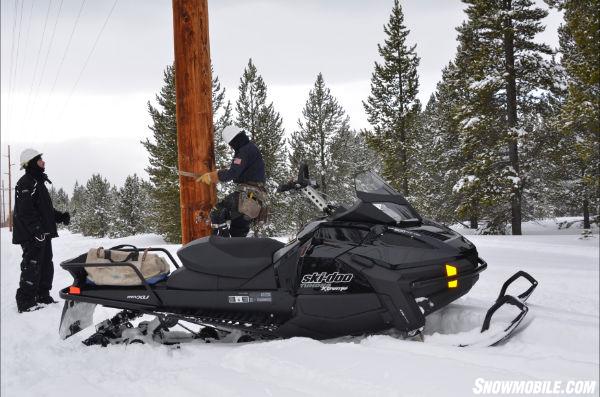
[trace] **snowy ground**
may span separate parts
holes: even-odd
[[[426,343],[399,340],[388,334],[321,341],[302,338],[244,344],[204,344],[184,345],[177,349],[155,345],[85,347],[80,342],[89,332],[82,332],[62,342],[57,335],[62,303],[31,313],[17,314],[14,298],[19,276],[20,248],[12,245],[6,228],[1,230],[1,396],[58,396],[62,395],[99,396],[220,396],[471,396],[476,379],[501,380],[595,380],[598,395],[599,359],[599,255],[597,230],[592,239],[580,240],[578,228],[557,231],[555,222],[542,222],[525,226],[526,236],[469,236],[490,266],[469,295],[452,304],[443,314],[428,319]],[[527,270],[539,280],[540,286],[529,301],[531,310],[524,328],[505,345],[492,348],[461,348],[448,346],[471,334],[480,325],[485,309],[494,301],[502,281],[518,269]],[[157,246],[165,244],[158,236],[147,235],[115,240],[86,238],[61,231],[61,237],[54,241],[56,271],[53,296],[57,297],[59,289],[70,284],[72,278],[57,265],[63,260],[98,246],[107,247],[125,242],[141,246]],[[99,321],[112,313],[107,309],[96,310],[95,320]],[[168,246],[174,253],[178,246]],[[457,336],[448,333],[463,332]]]

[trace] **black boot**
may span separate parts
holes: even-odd
[[[45,294],[37,297],[37,303],[46,304],[48,304],[59,303],[53,299],[49,294]]]
[[[40,303],[34,302],[22,302],[24,303],[17,302],[17,306],[18,310],[19,313],[30,312],[38,310],[44,307],[39,304]]]

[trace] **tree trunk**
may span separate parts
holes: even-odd
[[[402,120],[402,125],[400,137],[401,139],[400,159],[402,171],[401,178],[402,193],[406,196],[409,195],[407,171],[407,162],[406,147],[405,143],[406,139],[406,135],[404,129],[404,120]]]
[[[589,206],[589,201],[587,197],[588,196],[586,196],[583,201],[583,213],[584,229],[590,229],[591,227],[590,221]]]
[[[517,124],[517,103],[516,74],[514,66],[514,34],[511,17],[506,17],[504,21],[504,50],[506,70],[507,116],[507,132],[511,135],[509,141],[509,157],[511,165],[518,177],[520,175],[519,168],[518,145],[517,137],[513,134]],[[511,223],[513,235],[522,235],[521,222],[522,214],[521,215],[522,190],[520,184],[518,187],[512,187],[511,202]],[[512,0],[504,0],[505,11],[512,11]]]
[[[408,186],[407,165],[406,142],[405,123],[404,104],[404,96],[402,82],[402,72],[403,71],[399,70],[398,75],[399,89],[400,111],[401,118],[400,133],[400,138],[401,146],[400,150],[401,176],[401,186],[402,192],[405,196],[409,196]],[[401,59],[402,54],[399,50],[398,55],[398,59]]]
[[[325,160],[325,133],[321,127],[320,134],[320,157],[321,173],[320,177],[321,181],[321,189],[324,194],[327,194],[326,175],[327,171],[325,167],[326,167]]]
[[[478,229],[478,216],[477,203],[473,203],[471,207],[470,222],[470,228],[473,229]]]

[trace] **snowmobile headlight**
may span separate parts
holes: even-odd
[[[454,266],[449,264],[445,264],[446,273],[447,277],[453,277],[457,275],[458,273],[457,267]],[[458,280],[450,280],[452,281],[448,281],[448,288],[457,288],[458,286]]]

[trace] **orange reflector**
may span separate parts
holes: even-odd
[[[80,289],[79,287],[71,286],[69,288],[69,294],[80,294]]]
[[[448,264],[445,265],[446,273],[447,277],[451,277],[456,276],[458,272],[456,267],[452,265]],[[458,286],[458,280],[448,281],[448,288],[457,288]]]

